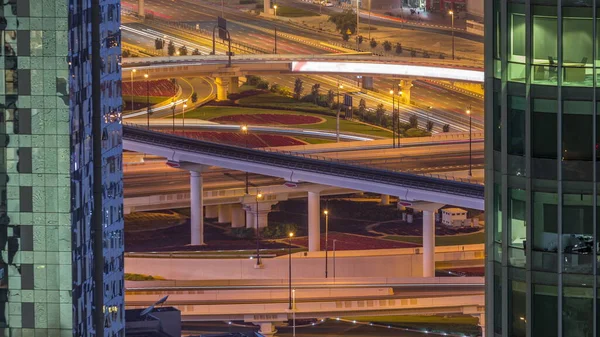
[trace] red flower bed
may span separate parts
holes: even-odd
[[[134,76],[133,89],[133,96],[147,96],[147,88],[149,91],[149,96],[168,97],[174,96],[177,92],[177,87],[169,80],[157,80],[148,82],[148,89],[145,81],[135,81],[136,79]],[[132,89],[131,82],[127,79],[122,80],[122,94],[125,98],[132,95]]]
[[[311,116],[303,115],[272,114],[271,114],[246,114],[242,115],[235,115],[223,116],[211,119],[212,122],[229,123],[240,124],[263,125],[286,125],[309,124],[313,124],[321,122],[321,118]]]
[[[408,243],[392,241],[393,240],[385,240],[372,237],[368,237],[334,232],[329,232],[329,249],[333,251],[333,240],[336,240],[336,250],[358,250],[381,249],[408,248],[419,247],[419,245]],[[308,245],[308,237],[301,237],[293,240],[293,244],[299,245],[307,247]],[[321,248],[324,249],[325,245],[325,234],[321,233]]]
[[[296,139],[291,137],[278,135],[270,135],[250,134],[246,135],[233,132],[215,132],[209,131],[203,132],[191,131],[186,131],[185,134],[186,137],[218,143],[227,144],[250,148],[265,147],[285,146],[302,145],[303,143]],[[177,130],[176,135],[183,136],[183,132]]]

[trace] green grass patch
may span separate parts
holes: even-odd
[[[125,232],[135,232],[168,228],[179,225],[186,217],[177,213],[151,212],[136,212],[125,215]]]
[[[436,246],[468,245],[469,244],[479,244],[484,243],[485,239],[485,233],[483,231],[475,233],[449,236],[436,236]],[[422,244],[422,237],[418,236],[407,236],[393,235],[385,237],[388,239],[418,244]]]
[[[334,111],[326,107],[318,106],[310,102],[304,102],[298,101],[290,97],[283,96],[271,93],[261,94],[243,98],[238,101],[239,104],[245,106],[263,108],[272,108],[284,110],[292,110],[296,111],[301,110],[305,110],[305,112],[310,112],[321,113],[329,115],[335,115]]]
[[[335,141],[327,139],[314,138],[304,137],[293,137],[299,140],[303,141],[309,144],[324,144],[331,143],[335,142]]]
[[[161,280],[165,280],[165,279],[159,276],[146,275],[142,274],[137,274],[125,273],[124,275],[124,279],[128,281],[146,281]]]
[[[286,125],[285,127],[294,128],[336,131],[336,118],[332,116],[328,116],[320,114],[301,112],[270,109],[249,108],[243,107],[217,106],[205,106],[185,113],[187,118],[198,118],[208,120],[218,117],[231,115],[246,114],[278,114],[303,115],[319,117],[325,120],[323,123],[313,124]],[[340,119],[340,131],[378,137],[391,137],[390,131],[367,125],[351,121]],[[176,118],[181,118],[181,115],[176,115]]]

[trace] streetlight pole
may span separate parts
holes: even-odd
[[[175,132],[175,113],[176,107],[175,98],[173,98],[172,105],[172,129],[173,135]]]
[[[398,96],[399,94],[398,107],[398,111],[395,118],[396,118],[397,134],[397,147],[399,148],[401,147],[401,143],[400,124],[400,116],[399,109],[401,98],[402,100],[403,92],[401,87],[399,84]]]
[[[325,278],[328,278],[328,213],[329,215],[328,210],[324,210],[325,220],[326,224],[325,233],[326,240],[325,245]]]
[[[360,11],[359,6],[360,0],[356,0],[356,35],[355,33],[356,39],[356,49],[358,52],[359,48],[359,21]]]
[[[147,73],[143,75],[146,81],[146,93],[147,99],[146,103],[147,103],[146,107],[147,111],[147,127],[149,131],[150,129],[150,113],[149,94],[149,83],[148,79],[149,75]]]
[[[340,120],[340,109],[341,111],[340,104],[340,89],[343,89],[343,85],[340,85],[338,79],[337,101],[337,106],[336,125],[336,142],[338,142],[339,144],[340,138],[340,124],[339,126]]]
[[[183,125],[182,123],[183,129],[183,135],[185,138],[185,109],[187,108],[187,104],[184,103],[183,106]]]
[[[291,250],[292,246],[292,238],[295,234],[291,232],[288,234],[289,242],[288,248],[289,262],[289,309],[293,311],[292,298],[292,254]]]
[[[277,5],[276,4],[273,6],[274,10],[274,16],[277,17]]]
[[[257,261],[256,265],[257,267],[261,265],[260,254],[259,247],[260,243],[259,222],[259,199],[261,199],[263,194],[259,193],[256,196],[256,240],[257,248],[256,246]]]
[[[393,148],[397,147],[396,146],[396,123],[395,106],[395,98],[394,91],[393,89],[389,91],[392,96],[392,119],[393,139]]]
[[[292,291],[292,306],[293,326],[293,337],[296,337],[296,314],[295,316],[296,308],[296,298],[295,294],[296,290],[294,288]]]
[[[471,178],[472,176],[472,122],[471,109],[471,105],[470,105],[466,112],[468,114],[469,118],[469,173],[468,173]]]
[[[274,27],[274,54],[277,54],[277,27]]]
[[[338,241],[334,239],[333,242],[333,278],[335,283],[336,271],[336,254],[335,256],[336,248],[336,241]]]
[[[455,50],[454,25],[454,13],[452,10],[448,12],[451,16],[451,20],[452,38],[452,58],[454,61],[455,57]]]
[[[248,148],[248,129],[247,125],[242,125],[241,128],[242,133],[244,134],[245,144],[245,148]],[[247,170],[245,173],[245,194],[248,195],[249,193],[248,188],[249,190],[249,175]]]
[[[137,70],[133,68],[130,74],[131,82],[130,80],[131,86],[131,110],[134,110],[134,93],[133,82],[134,74],[135,74]]]

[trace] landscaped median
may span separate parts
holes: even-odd
[[[285,124],[285,127],[306,129],[325,130],[335,132],[336,128],[336,117],[328,115],[304,112],[259,108],[254,108],[230,106],[205,106],[185,113],[185,118],[197,118],[212,121],[222,120],[227,116],[236,120],[232,124],[269,125],[273,125],[282,126],[283,117],[286,121],[291,117],[297,116],[298,121],[304,121],[307,116],[312,117],[314,122],[307,124],[295,123]],[[353,133],[372,136],[380,138],[390,138],[392,133],[387,130],[365,124],[347,120],[340,118],[340,132],[349,133]],[[282,116],[279,120],[272,117],[277,115]],[[253,122],[258,120],[263,120],[258,124],[253,124]],[[175,116],[181,118],[182,114]]]

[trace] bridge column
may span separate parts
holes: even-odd
[[[190,218],[191,240],[191,245],[204,245],[204,230],[203,203],[203,185],[201,172],[190,171],[190,185],[191,189],[190,194],[191,220]]]
[[[259,333],[264,336],[266,337],[270,337],[274,336],[277,331],[275,328],[274,324],[271,322],[262,322],[258,323],[254,324],[261,326],[260,327]]]
[[[246,209],[245,212],[245,218],[246,228],[250,228],[254,229],[256,227],[255,222],[255,216],[251,211],[250,209]]]
[[[239,92],[239,77],[235,76],[230,78],[229,87],[229,92],[230,94]]]
[[[244,227],[245,225],[245,218],[244,220],[245,213],[241,205],[242,204],[232,204],[231,207],[231,220],[232,228],[237,228]]]
[[[411,80],[401,80],[401,89],[402,93],[401,98],[401,102],[405,104],[410,104],[411,100],[411,89],[413,85],[413,81]]]
[[[271,4],[270,0],[264,0],[264,13],[265,15],[269,15],[272,14]]]
[[[361,81],[362,83],[362,88],[369,90],[373,90],[373,77],[371,76],[363,76]]]
[[[390,201],[390,196],[388,195],[383,194],[382,193],[381,198],[380,204],[383,205],[389,205]]]
[[[485,314],[481,314],[480,316],[479,314],[479,321],[478,325],[480,326],[481,330],[481,335],[482,337],[486,337],[486,331],[485,318]]]
[[[231,208],[231,204],[222,204],[218,206],[218,222],[221,223],[230,223],[232,219],[231,214],[232,216]]]
[[[430,210],[424,210],[423,213],[423,277],[435,277],[435,221],[434,212]]]
[[[216,77],[215,79],[215,83],[217,87],[217,96],[216,101],[223,101],[228,99],[228,88],[230,83],[229,78],[223,77]]]
[[[206,206],[205,207],[205,218],[209,219],[218,218],[219,212],[219,205],[208,205]]]
[[[423,277],[435,277],[435,213],[445,205],[441,204],[428,202],[414,202],[409,206],[412,208],[423,212],[423,256]],[[409,221],[408,221],[410,224],[413,220]]]
[[[138,16],[143,17],[145,17],[145,13],[144,2],[146,0],[138,0]]]
[[[320,211],[320,191],[308,191],[308,237],[309,251],[320,251],[320,220],[321,216]]]

